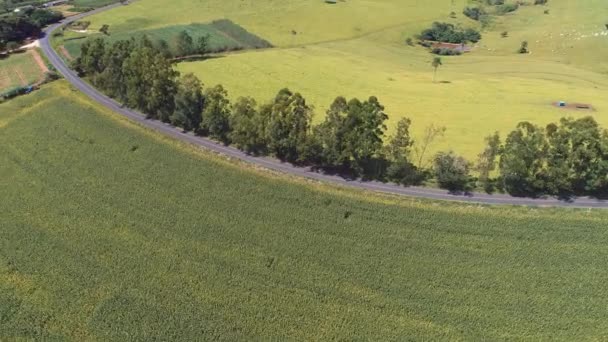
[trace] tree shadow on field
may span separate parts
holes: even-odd
[[[183,57],[178,59],[174,59],[173,62],[176,63],[183,63],[196,62],[208,60],[225,58],[226,56],[227,55],[220,54],[214,55],[216,54],[212,55],[200,55]]]

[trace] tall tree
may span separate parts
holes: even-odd
[[[103,72],[105,68],[104,62],[104,58],[106,46],[106,41],[102,38],[97,38],[91,41],[87,41],[81,45],[81,55],[76,59],[75,64],[78,69],[84,73],[91,76]]]
[[[486,146],[483,152],[479,154],[476,169],[479,173],[479,182],[488,193],[494,191],[491,177],[491,173],[496,169],[496,160],[500,152],[501,144],[499,133],[496,132],[492,135],[485,137]]]
[[[592,117],[585,117],[576,120],[569,118],[562,118],[559,125],[553,124],[547,126],[546,133],[548,142],[547,161],[547,186],[551,193],[559,195],[577,195],[596,194],[596,189],[604,187],[608,179],[608,153],[604,139],[605,135]]]
[[[345,152],[345,135],[346,131],[345,122],[348,111],[347,100],[343,97],[337,97],[333,102],[327,112],[324,122],[314,128],[314,134],[321,148],[321,152],[320,161],[324,167],[348,167],[350,158]]]
[[[171,124],[178,127],[182,127],[186,131],[190,131],[199,128],[202,118],[202,114],[204,99],[202,91],[202,83],[194,74],[188,73],[180,78],[177,84],[177,91],[175,97],[175,110],[171,117]]]
[[[103,72],[95,78],[95,85],[99,87],[107,93],[110,96],[117,99],[123,103],[127,101],[127,92],[126,81],[123,69],[123,64],[131,54],[134,44],[134,40],[121,40],[115,42],[106,49],[103,59],[103,64],[106,66]]]
[[[544,194],[546,191],[545,177],[546,173],[546,159],[548,146],[544,133],[542,129],[528,122],[522,122],[508,136],[501,154],[499,166],[504,189],[510,194],[520,196],[538,196]]]
[[[203,133],[224,143],[229,143],[230,123],[230,104],[227,92],[220,84],[205,90],[205,103],[202,116],[201,129]]]
[[[432,61],[431,66],[434,68],[433,83],[437,82],[436,81],[436,76],[438,68],[442,65],[443,65],[441,57],[434,57]]]
[[[179,74],[174,70],[172,65],[169,60],[165,59],[153,46],[152,42],[146,37],[142,37],[136,43],[130,55],[123,64],[123,73],[125,76],[127,92],[126,97],[128,106],[142,110],[149,118],[157,118],[165,122],[169,122],[170,117],[173,112],[175,103],[174,98],[177,88],[175,80]]]
[[[195,49],[197,54],[204,55],[208,51],[210,35],[206,34],[197,38],[196,46]]]
[[[384,112],[384,106],[382,106],[376,97],[372,96],[367,101],[362,102],[357,99],[353,99],[348,102],[347,107],[348,114],[345,120],[345,153],[350,159],[352,168],[356,174],[363,175],[367,177],[375,177],[379,176],[376,162],[382,155],[384,133],[386,129],[385,121],[388,119],[388,115]]]
[[[176,35],[173,40],[173,45],[175,57],[182,57],[187,56],[193,54],[194,50],[194,43],[193,38],[189,35],[187,31],[183,30]]]
[[[267,134],[267,139],[269,151],[274,154],[280,159],[292,162],[300,161],[300,154],[306,143],[312,120],[312,109],[306,103],[305,99],[298,93],[293,93],[288,89],[281,89],[277,95],[269,108],[270,112]]]
[[[401,118],[397,124],[396,132],[389,140],[387,147],[387,151],[388,157],[392,160],[408,159],[414,142],[410,135],[409,131],[411,124],[411,120],[408,118]]]
[[[423,176],[411,162],[410,159],[411,150],[414,142],[410,135],[409,129],[411,124],[411,120],[407,118],[403,118],[398,122],[396,132],[390,139],[388,144],[386,147],[386,153],[390,164],[387,170],[387,175],[388,179],[403,185],[409,185],[418,184],[423,181]]]
[[[256,108],[256,102],[253,98],[247,97],[241,97],[234,103],[230,120],[231,131],[229,135],[230,141],[238,148],[248,153],[259,154],[263,153],[265,145],[264,138],[265,134],[263,122],[261,116]]]

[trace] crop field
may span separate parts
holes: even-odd
[[[513,339],[591,340],[604,338],[608,332],[605,264],[608,260],[608,212],[466,206],[371,195],[260,172],[211,155],[153,133],[97,107],[60,80],[38,91],[0,105],[0,260],[0,339],[143,340],[311,340],[352,339],[395,340],[490,340]]]
[[[30,85],[41,79],[43,75],[43,71],[35,59],[32,51],[22,52],[24,53],[13,54],[0,60],[0,94],[14,88]]]
[[[447,130],[443,139],[432,146],[433,151],[452,149],[472,159],[482,150],[483,137],[497,131],[505,135],[520,121],[527,120],[544,125],[566,116],[592,115],[603,125],[608,125],[608,63],[608,31],[605,26],[608,10],[603,0],[551,0],[547,6],[521,6],[515,13],[495,18],[482,32],[483,38],[471,53],[456,57],[444,57],[438,72],[438,82],[433,84],[432,56],[423,47],[405,45],[405,39],[414,36],[437,20],[475,27],[479,24],[463,16],[461,11],[468,1],[433,0],[433,6],[419,0],[355,0],[329,5],[321,1],[207,1],[203,4],[186,1],[144,0],[92,17],[93,26],[109,23],[117,32],[228,17],[251,32],[268,40],[280,49],[229,54],[224,58],[179,64],[178,71],[195,73],[207,85],[224,84],[232,97],[251,96],[264,102],[285,86],[302,93],[316,108],[316,121],[322,121],[328,106],[336,96],[357,97],[378,96],[390,116],[389,129],[393,129],[399,118],[406,116],[413,120],[413,137],[420,139],[426,127],[432,124],[445,126]],[[592,112],[566,111],[554,108],[551,103],[559,101],[590,103],[596,110]],[[523,40],[528,41],[531,54],[521,55],[516,52]],[[456,12],[456,18],[449,18],[450,11]],[[504,39],[501,32],[509,33]]]
[[[175,36],[182,31],[186,31],[195,41],[199,37],[209,35],[208,48],[211,52],[217,51],[250,49],[265,48],[271,47],[270,43],[248,32],[241,27],[228,20],[218,20],[207,24],[200,24],[178,25],[158,29],[154,29],[132,32],[124,32],[105,36],[98,34],[87,36],[80,35],[83,39],[76,39],[66,40],[64,45],[72,57],[80,55],[80,46],[88,39],[99,37],[103,37],[110,42],[127,39],[144,35],[154,41],[162,39],[170,43]],[[70,33],[68,37],[73,38],[74,34]]]

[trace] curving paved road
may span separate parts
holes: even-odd
[[[63,60],[51,46],[49,39],[53,31],[64,25],[96,13],[120,6],[122,4],[115,4],[68,18],[62,22],[48,27],[45,31],[46,35],[40,41],[41,48],[55,68],[75,87],[100,104],[144,126],[155,130],[172,137],[215,152],[272,170],[316,180],[356,188],[386,193],[436,200],[442,200],[494,205],[511,205],[545,207],[600,208],[608,209],[608,201],[602,201],[590,198],[580,198],[567,202],[553,198],[539,199],[519,198],[501,194],[490,195],[481,193],[475,193],[467,195],[454,195],[443,190],[419,187],[412,187],[406,188],[398,185],[375,182],[346,180],[338,176],[324,174],[312,171],[308,168],[298,167],[269,158],[253,157],[237,149],[225,146],[205,138],[183,133],[178,129],[159,121],[146,119],[144,115],[136,111],[121,107],[118,103],[104,95],[78,77],[66,64]]]

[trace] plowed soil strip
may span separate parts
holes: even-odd
[[[64,56],[67,60],[72,61],[74,59],[69,52],[65,47],[66,46],[61,45],[59,48],[60,51]]]
[[[43,73],[45,73],[49,71],[48,67],[42,58],[37,50],[33,49],[34,50],[30,50],[33,57],[33,58]]]

